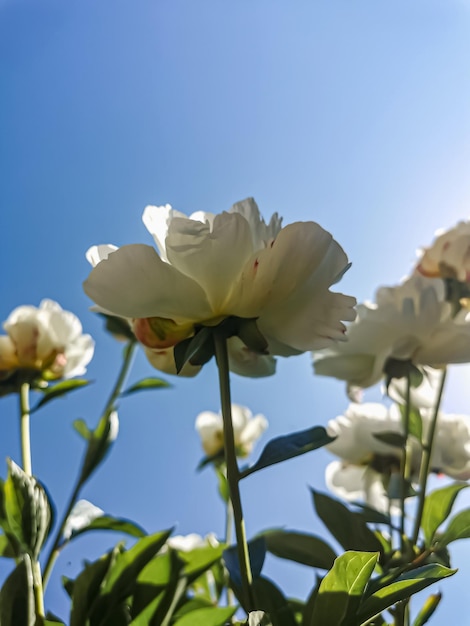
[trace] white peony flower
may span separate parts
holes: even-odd
[[[357,320],[348,327],[347,342],[313,354],[315,373],[345,380],[352,386],[367,387],[379,381],[383,374],[387,359],[409,360],[415,365],[427,365],[435,368],[450,363],[462,363],[470,361],[470,319],[467,312],[462,311],[453,319],[450,304],[444,300],[445,292],[443,280],[412,276],[399,286],[379,289],[376,296],[377,303],[357,306]]]
[[[210,533],[204,537],[196,533],[192,533],[187,535],[176,535],[167,539],[167,545],[172,549],[183,552],[189,552],[195,549],[207,547],[209,546],[216,547],[219,543],[214,533]]]
[[[94,520],[104,515],[104,511],[90,502],[84,499],[77,501],[69,515],[64,526],[63,532],[63,536],[65,539],[69,539],[73,533],[87,527]]]
[[[20,306],[11,313],[3,326],[8,335],[0,337],[0,375],[8,375],[17,369],[37,370],[48,380],[71,377],[84,374],[94,352],[94,342],[90,335],[82,334],[82,327],[78,318],[73,314],[62,309],[59,304],[51,300],[43,300],[38,308],[31,306]]]
[[[308,350],[326,347],[344,338],[345,327],[341,320],[354,320],[354,298],[330,292],[328,288],[340,278],[348,266],[346,254],[330,235],[314,222],[295,223],[281,229],[281,219],[275,214],[267,225],[262,218],[254,200],[248,199],[233,206],[230,210],[219,215],[199,212],[188,218],[168,206],[146,207],[142,220],[154,238],[159,254],[150,246],[135,244],[116,249],[111,245],[94,247],[87,253],[92,264],[96,264],[84,286],[86,292],[105,313],[133,319],[133,329],[140,342],[157,353],[156,366],[169,369],[169,350],[178,343],[194,334],[197,326],[214,326],[230,316],[257,320],[259,330],[268,342],[269,355],[255,355],[235,341],[230,347],[230,364],[233,371],[250,376],[263,376],[274,372],[273,355],[289,356]]]
[[[426,276],[433,277],[450,278],[454,278],[460,282],[470,282],[470,221],[461,221],[454,227],[448,230],[442,229],[438,230],[435,234],[436,238],[430,247],[420,250],[420,258],[417,266],[416,271]]]
[[[326,481],[330,489],[339,496],[348,500],[362,500],[380,511],[385,511],[389,508],[386,501],[390,480],[395,480],[400,469],[401,450],[378,439],[373,435],[380,433],[394,433],[403,434],[401,414],[397,404],[388,408],[382,404],[374,403],[357,404],[351,403],[344,414],[330,421],[327,426],[328,434],[337,438],[325,447],[342,460],[333,463],[327,468]],[[431,470],[459,480],[466,480],[470,478],[470,418],[462,415],[451,415],[439,413],[431,461]],[[411,477],[412,481],[417,481],[422,458],[421,443],[411,436],[409,441]],[[421,411],[424,439],[428,435],[433,409],[426,409]]]
[[[232,416],[235,444],[238,455],[242,457],[248,456],[251,452],[255,443],[268,427],[268,421],[263,415],[259,414],[253,416],[252,412],[246,407],[236,404],[232,404]],[[224,445],[223,434],[223,419],[221,415],[208,411],[201,413],[197,416],[195,426],[201,439],[202,446],[207,456],[213,456],[223,449]]]

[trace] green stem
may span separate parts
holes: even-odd
[[[30,476],[32,475],[31,447],[30,432],[30,411],[29,396],[30,384],[27,382],[22,382],[20,389],[20,425],[21,447],[23,471]]]
[[[400,539],[401,551],[403,555],[405,548],[405,510],[406,498],[408,494],[408,487],[410,475],[409,435],[410,419],[410,412],[411,404],[410,397],[411,381],[409,372],[408,371],[406,379],[405,412],[404,417],[404,431],[405,441],[401,463],[400,502],[400,509],[401,513],[400,524]]]
[[[68,518],[78,498],[85,481],[81,479],[82,471],[80,473],[68,502],[66,508],[55,536],[53,544],[49,552],[44,569],[43,583],[45,589],[49,580],[52,570],[63,546],[60,545],[63,531]],[[136,341],[129,341],[124,351],[124,357],[118,377],[105,406],[103,413],[103,417],[109,417],[121,392],[131,366],[136,345]]]
[[[231,544],[232,538],[233,516],[233,509],[230,499],[226,504],[225,534],[225,542],[227,546]],[[227,587],[227,602],[228,606],[233,606],[235,603],[235,599],[232,591],[228,585]]]
[[[416,515],[412,540],[415,545],[418,540],[425,503],[426,491],[434,442],[438,418],[447,372],[447,368],[443,368],[435,405],[430,424],[428,435],[425,443],[423,443],[423,451],[420,469],[419,480],[419,485],[418,506]]]
[[[219,382],[222,412],[224,427],[224,446],[227,469],[227,480],[229,488],[230,500],[233,510],[233,515],[242,587],[242,595],[244,599],[244,607],[247,613],[255,609],[252,588],[252,578],[243,512],[239,487],[240,473],[236,457],[235,444],[232,420],[228,358],[226,338],[215,330],[214,334],[215,352],[219,375]]]
[[[40,563],[35,560],[32,563],[32,569],[33,579],[34,593],[35,603],[36,617],[45,617],[44,597],[43,584]]]

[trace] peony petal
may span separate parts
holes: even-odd
[[[142,219],[144,224],[149,232],[153,237],[161,256],[162,260],[167,261],[166,248],[166,240],[169,225],[174,217],[187,217],[182,213],[173,209],[170,204],[162,206],[150,206],[145,207]]]
[[[118,249],[117,247],[111,244],[101,244],[90,247],[87,251],[85,256],[88,262],[94,267],[103,260],[107,259],[110,254]]]
[[[172,319],[177,322],[202,321],[213,316],[203,289],[192,280],[161,259],[152,247],[140,244],[136,244],[121,247],[95,267],[84,284],[84,290],[98,305],[118,316],[131,318],[160,317]]]
[[[241,435],[246,426],[252,418],[252,412],[246,407],[236,404],[232,403],[231,407],[232,421],[233,428],[235,441],[236,445],[240,445]]]
[[[0,336],[0,370],[2,372],[15,369],[19,367],[19,363],[18,358],[16,353],[16,349],[15,345],[9,336]]]
[[[240,445],[246,448],[250,453],[254,443],[258,440],[268,427],[268,422],[264,415],[258,414],[249,420],[240,436]]]
[[[191,278],[203,288],[211,305],[213,316],[234,314],[229,305],[232,285],[236,283],[243,266],[252,253],[251,235],[248,223],[241,215],[223,213],[216,216],[211,231],[209,224],[187,219],[176,218],[171,222],[166,243],[169,262],[185,275]]]
[[[199,414],[196,419],[195,426],[201,439],[202,446],[207,456],[211,456],[222,450],[224,445],[223,432],[223,424],[222,417],[214,412],[206,411]]]
[[[177,373],[175,362],[173,348],[162,350],[155,350],[144,347],[144,351],[147,358],[151,365],[158,370],[169,374],[182,376],[183,377],[193,377],[199,373],[201,366],[194,366],[187,362],[183,367],[181,371]]]

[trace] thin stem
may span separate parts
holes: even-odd
[[[411,404],[410,401],[410,395],[411,381],[409,371],[406,378],[405,414],[404,415],[404,429],[405,443],[401,462],[400,503],[401,518],[400,519],[400,538],[401,552],[403,553],[405,549],[405,508],[406,498],[408,494],[408,488],[410,473],[409,445],[410,411]]]
[[[226,545],[230,545],[232,540],[233,518],[233,509],[230,499],[226,504],[225,532],[225,541]],[[227,598],[227,602],[228,606],[232,606],[235,604],[235,600],[234,595],[232,591],[228,585],[226,592]]]
[[[428,435],[425,443],[423,443],[423,451],[420,469],[419,480],[419,485],[418,506],[416,515],[412,540],[415,545],[418,541],[425,501],[427,484],[437,424],[438,418],[447,372],[447,368],[443,368],[435,405],[430,424]]]
[[[43,584],[40,563],[35,560],[32,563],[33,585],[34,589],[34,593],[36,617],[45,617],[44,597]]]
[[[252,590],[252,578],[243,512],[239,487],[240,474],[236,457],[233,427],[232,421],[230,387],[226,338],[221,334],[214,332],[214,338],[216,359],[218,368],[221,403],[224,426],[224,446],[227,469],[227,480],[229,488],[230,499],[233,509],[233,518],[237,545],[237,549],[242,586],[242,593],[244,600],[244,607],[247,612],[254,610],[254,602]]]
[[[60,542],[65,525],[70,514],[78,498],[84,483],[81,478],[82,472],[80,471],[77,480],[54,538],[54,541],[47,558],[44,570],[43,583],[45,589],[49,580],[50,575],[61,550]],[[124,351],[123,361],[115,384],[111,392],[103,412],[103,417],[109,417],[121,392],[131,366],[136,345],[136,341],[129,341]]]
[[[22,382],[20,389],[20,426],[21,448],[23,469],[25,473],[31,476],[32,474],[31,447],[30,432],[30,409],[29,398],[30,384],[27,382]]]

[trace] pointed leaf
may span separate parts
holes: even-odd
[[[445,546],[457,540],[470,537],[470,509],[466,509],[456,514],[450,521],[442,536],[437,539],[439,546]]]
[[[35,411],[42,407],[49,402],[54,399],[65,395],[72,391],[82,388],[90,384],[92,382],[85,379],[69,379],[49,386],[42,390],[43,396],[39,402],[34,407],[31,412]]]
[[[119,419],[116,411],[112,411],[104,414],[99,421],[98,425],[94,431],[89,431],[88,441],[88,445],[81,471],[79,483],[83,485],[94,471],[104,459],[110,447],[116,438],[119,430]]]
[[[434,613],[438,606],[443,595],[439,592],[430,596],[429,596],[421,609],[418,614],[414,622],[413,621],[413,626],[424,626],[429,620]]]
[[[195,336],[179,342],[174,348],[174,356],[177,373],[179,373],[188,361],[194,365],[203,364],[212,358],[214,351],[212,329],[208,327],[203,327],[197,332]]]
[[[106,515],[101,516],[96,518],[87,525],[72,533],[71,538],[74,538],[86,532],[101,530],[107,530],[122,533],[133,537],[140,538],[145,537],[147,534],[145,530],[130,520],[120,518],[116,518]]]
[[[3,626],[35,626],[34,592],[33,589],[33,578],[31,562],[29,555],[24,555],[19,563],[5,581],[0,591],[0,624]]]
[[[222,543],[215,546],[206,546],[194,549],[187,552],[179,552],[179,556],[185,565],[181,573],[188,578],[189,583],[198,577],[213,566],[216,562],[221,560],[226,545]]]
[[[255,604],[258,609],[268,614],[271,620],[272,626],[296,626],[296,622],[294,614],[281,590],[269,579],[263,577],[259,577],[254,579],[252,587],[255,599]]]
[[[257,462],[252,466],[241,472],[241,479],[264,468],[309,452],[324,446],[332,442],[335,438],[329,436],[324,428],[320,426],[278,437],[268,442],[262,452]]]
[[[105,321],[105,329],[118,340],[126,340],[130,341],[135,342],[136,338],[130,327],[129,323],[127,319],[109,315],[101,313],[99,313],[100,317],[102,317]]]
[[[134,384],[126,390],[121,393],[121,396],[127,396],[139,391],[148,390],[158,389],[171,387],[171,384],[163,379],[158,378],[154,377],[148,377]]]
[[[388,431],[386,432],[373,433],[373,437],[378,440],[391,446],[399,448],[403,448],[406,443],[406,437],[400,433],[393,431]]]
[[[312,624],[322,624],[322,626],[346,626],[355,624],[354,617],[361,602],[364,591],[373,573],[378,561],[378,553],[349,551],[337,558],[332,568],[321,582],[311,619]]]
[[[75,430],[81,437],[87,441],[89,441],[93,434],[88,427],[85,421],[81,418],[75,420],[72,425]]]
[[[411,406],[409,410],[409,434],[413,436],[420,442],[422,441],[423,428],[422,427],[422,418],[419,409],[413,406]],[[403,425],[404,423],[406,410],[406,406],[402,405],[399,405],[402,420]]]
[[[459,492],[463,489],[469,486],[465,483],[455,483],[445,487],[434,491],[426,495],[424,506],[421,525],[426,541],[426,545],[430,545],[437,530],[443,522],[447,519],[450,514],[456,498]]]
[[[262,536],[265,538],[267,550],[280,558],[291,560],[308,566],[323,569],[330,569],[333,565],[336,555],[330,546],[317,536],[313,535],[289,531],[278,530],[266,531]]]
[[[378,552],[383,553],[383,548],[381,543],[373,531],[371,531],[359,513],[354,513],[338,501],[312,489],[314,503],[317,514],[341,546],[346,550],[353,550]]]
[[[174,626],[224,626],[234,614],[236,610],[236,607],[224,607],[220,608],[216,607],[212,607],[208,608],[203,608],[192,611],[174,622]]]
[[[396,603],[403,600],[433,584],[434,583],[454,574],[457,570],[453,570],[436,564],[421,567],[401,576],[392,583],[383,587],[364,600],[359,610],[358,615],[362,621],[366,621]]]

